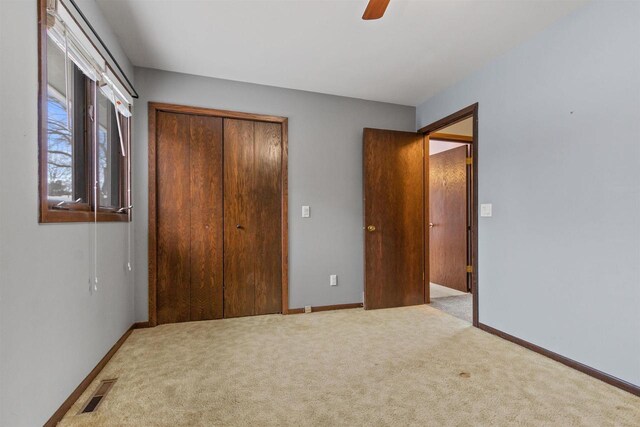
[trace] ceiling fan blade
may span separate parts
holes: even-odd
[[[384,14],[388,5],[390,0],[370,0],[364,13],[362,17],[363,20],[373,20],[381,18]]]

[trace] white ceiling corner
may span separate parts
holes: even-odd
[[[96,0],[133,65],[158,69],[414,106],[465,77],[492,59],[525,40],[584,3],[580,1],[499,0],[423,1],[391,0],[385,16],[379,21],[361,21],[367,0],[252,0]]]

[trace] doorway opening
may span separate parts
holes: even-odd
[[[426,271],[428,275],[425,285],[426,302],[433,307],[478,326],[477,245],[477,103],[423,128],[419,131],[425,135],[425,160],[427,173],[424,175],[427,181],[425,202],[427,206],[425,244],[428,249],[425,257]]]

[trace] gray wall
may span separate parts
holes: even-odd
[[[126,227],[123,223],[99,225],[99,289],[97,293],[90,292],[89,282],[92,272],[92,224],[38,224],[37,65],[37,9],[35,0],[0,0],[0,313],[0,425],[13,427],[42,425],[78,385],[134,321],[132,275],[125,272]],[[81,5],[105,40],[114,48],[114,39],[92,0],[81,0]],[[126,58],[121,58],[124,67],[132,69]]]
[[[376,127],[403,130],[415,130],[415,108],[340,97],[153,70],[136,68],[136,87],[141,96],[136,106],[137,121],[134,142],[134,156],[136,253],[135,292],[136,320],[143,321],[148,319],[148,296],[147,247],[148,226],[147,103],[153,101],[284,116],[289,117],[289,175],[290,307],[361,302],[363,289],[362,170],[362,127]],[[311,218],[301,218],[301,205],[311,205]],[[338,274],[338,287],[329,287],[329,274]]]
[[[479,321],[640,386],[640,376],[640,162],[640,2],[606,2],[587,5],[453,87],[424,102],[417,110],[417,128],[479,101],[479,202],[493,204],[493,218],[480,218],[479,241]]]

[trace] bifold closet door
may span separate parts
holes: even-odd
[[[282,137],[281,124],[244,120],[224,119],[224,272],[225,276],[224,297],[224,317],[231,317],[282,312],[281,292],[282,280],[282,244],[281,240],[282,214],[281,198],[282,184]]]
[[[221,318],[223,314],[223,241],[222,146],[222,119],[214,117],[158,112],[156,123],[157,153],[157,317],[158,324]]]

